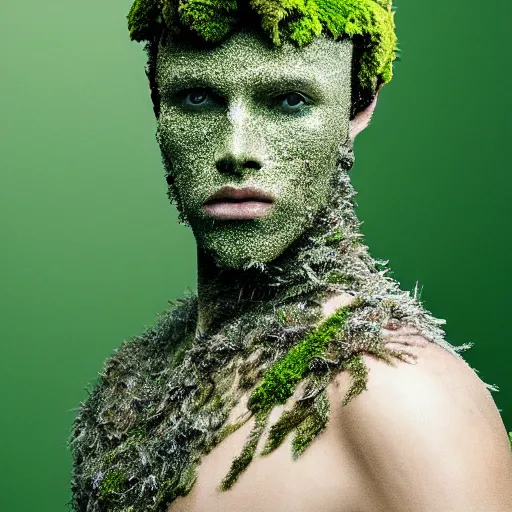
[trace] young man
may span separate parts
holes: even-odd
[[[354,163],[353,140],[369,123],[381,86],[390,80],[396,44],[391,6],[387,0],[339,0],[330,4],[250,2],[241,6],[193,1],[176,4],[137,0],[128,15],[133,39],[148,41],[148,73],[158,125],[157,137],[166,173],[169,196],[197,239],[198,292],[161,315],[155,327],[124,343],[107,362],[99,382],[77,416],[71,440],[74,456],[72,505],[75,511],[289,512],[504,512],[512,510],[512,458],[504,426],[487,387],[457,353],[461,350],[444,341],[443,320],[433,318],[416,297],[400,290],[397,282],[387,276],[386,262],[373,260],[362,241],[348,172]]]

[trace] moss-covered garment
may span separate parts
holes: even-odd
[[[249,407],[256,417],[256,423],[241,453],[222,482],[223,489],[230,489],[240,474],[251,462],[255,447],[273,406],[286,400],[301,382],[307,380],[303,398],[271,428],[264,452],[269,453],[278,446],[287,434],[293,432],[293,457],[299,457],[327,424],[329,410],[325,389],[335,374],[344,369],[351,372],[354,382],[345,399],[344,404],[365,389],[367,373],[361,354],[371,353],[389,362],[402,358],[401,353],[387,350],[381,337],[381,326],[391,320],[413,326],[427,339],[443,347],[457,357],[461,357],[458,352],[470,346],[453,347],[444,339],[443,320],[434,318],[423,307],[416,294],[400,290],[396,281],[387,276],[386,262],[372,258],[362,241],[353,201],[355,194],[344,166],[340,164],[334,188],[336,192],[320,214],[313,228],[296,244],[298,253],[288,259],[263,265],[247,271],[247,278],[253,273],[279,291],[269,299],[229,309],[235,313],[211,331],[196,337],[197,299],[193,296],[180,301],[159,316],[157,323],[142,334],[124,342],[106,363],[92,392],[81,406],[73,427],[70,443],[73,454],[72,509],[79,512],[166,511],[168,503],[190,491],[195,479],[195,469],[201,458],[235,428],[226,424],[230,410],[250,390]],[[343,292],[356,296],[355,302],[321,322],[321,302],[328,294]],[[240,377],[234,386],[236,372]]]

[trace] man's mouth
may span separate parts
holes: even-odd
[[[271,194],[254,187],[248,187],[238,188],[231,186],[225,186],[220,189],[209,197],[203,206],[203,211],[208,215],[217,219],[226,220],[246,220],[263,217],[269,214],[273,206],[274,198]]]

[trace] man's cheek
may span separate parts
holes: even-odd
[[[176,178],[183,187],[193,190],[207,187],[208,183],[211,183],[214,178],[215,173],[215,169],[212,169],[213,165],[207,155],[203,153],[198,149],[184,153],[177,148],[171,156],[173,164],[173,171]]]
[[[301,172],[297,173],[292,179],[294,188],[296,189],[296,194],[301,195],[303,202],[317,202],[324,196],[331,176],[335,169],[335,161],[330,165],[330,158],[320,159],[313,153],[313,158],[305,159],[304,164],[301,168]]]
[[[188,179],[182,179],[178,178],[176,182],[176,187],[180,196],[183,198],[185,207],[189,211],[196,211],[202,204],[201,198],[204,194],[202,194],[202,190],[201,183],[195,180],[192,180],[187,176]]]

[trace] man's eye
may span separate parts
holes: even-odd
[[[309,104],[308,100],[300,93],[293,92],[285,95],[280,96],[281,101],[280,105],[285,111],[289,112],[293,112],[298,111],[305,105]]]
[[[195,106],[205,104],[209,97],[207,91],[203,90],[194,90],[185,95],[184,96],[184,103],[187,105],[193,105]]]

